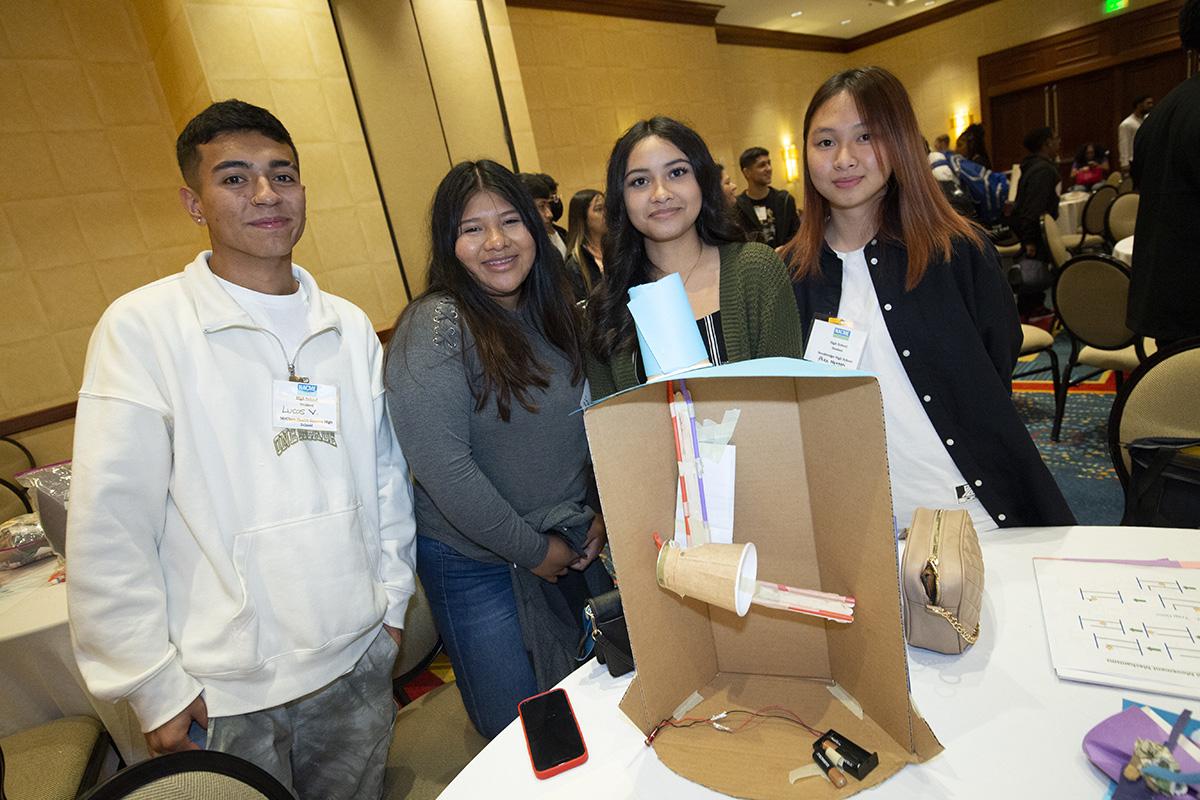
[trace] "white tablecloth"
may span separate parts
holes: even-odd
[[[1117,242],[1113,248],[1113,256],[1127,265],[1132,266],[1132,259],[1134,243],[1134,236],[1129,236]]]
[[[42,582],[36,589],[18,594],[0,592],[0,736],[5,736],[64,716],[85,715],[99,718],[112,736],[119,751],[128,763],[143,760],[148,754],[135,716],[126,704],[113,705],[96,699],[86,692],[73,655],[67,621],[66,585],[44,583],[56,567],[56,560],[50,559],[16,571],[17,575],[6,574],[4,578],[40,576]]]
[[[1034,556],[1056,556],[1200,560],[1200,532],[1192,530],[1080,527],[1012,529],[981,535],[987,572],[980,642],[960,657],[908,649],[913,699],[946,750],[925,764],[910,766],[861,796],[931,800],[959,798],[1101,798],[1108,780],[1087,762],[1080,745],[1087,730],[1120,710],[1123,696],[1173,711],[1197,704],[1176,698],[1058,680],[1051,665],[1032,562]],[[446,789],[440,800],[473,800],[478,797],[519,799],[598,796],[609,798],[714,798],[721,796],[672,773],[642,741],[642,735],[617,707],[631,676],[613,680],[602,666],[589,662],[560,683],[569,695],[589,751],[589,762],[545,781],[532,775],[519,721],[507,726]]]
[[[1059,214],[1057,222],[1061,234],[1066,236],[1077,235],[1082,229],[1082,212],[1091,194],[1084,192],[1068,192],[1060,197],[1059,206]]]

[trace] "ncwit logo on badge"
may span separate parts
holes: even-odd
[[[834,327],[833,334],[834,338],[845,340],[849,340],[851,336],[851,329],[840,327]]]
[[[315,395],[318,391],[318,387],[316,384],[300,383],[296,386],[298,394],[306,394]]]

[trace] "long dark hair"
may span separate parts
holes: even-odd
[[[695,224],[698,235],[704,244],[717,245],[742,240],[741,236],[726,205],[720,182],[720,170],[702,138],[694,130],[680,122],[663,115],[634,123],[615,143],[607,165],[605,212],[608,235],[605,241],[605,280],[589,301],[587,310],[590,322],[588,341],[591,350],[602,359],[608,360],[615,351],[632,347],[636,337],[634,322],[627,306],[629,288],[653,281],[651,264],[646,255],[643,236],[629,220],[624,201],[625,175],[631,152],[638,143],[651,136],[660,137],[678,148],[689,162],[701,192],[701,208]]]
[[[920,282],[933,255],[949,260],[954,237],[966,238],[982,248],[984,240],[981,230],[955,212],[933,177],[911,103],[903,85],[890,72],[878,66],[845,70],[832,76],[817,90],[805,113],[803,133],[806,154],[812,118],[819,108],[844,91],[854,102],[870,134],[877,160],[892,167],[880,209],[879,236],[903,245],[907,251],[906,288],[910,290]],[[800,229],[783,251],[784,260],[791,265],[797,281],[820,274],[820,257],[831,211],[829,201],[818,192],[807,168],[804,172],[805,212]]]
[[[583,250],[586,244],[590,244],[593,248],[600,249],[603,244],[599,241],[590,241],[587,228],[591,204],[596,196],[603,196],[603,192],[593,189],[582,189],[573,195],[568,206],[568,220],[567,235],[565,244],[568,256],[573,256],[579,267],[586,293],[590,294],[592,288],[592,279],[590,271],[585,265]]]
[[[549,385],[547,369],[537,358],[514,317],[484,291],[459,260],[455,251],[462,215],[469,200],[479,192],[489,191],[508,201],[518,213],[524,226],[537,243],[534,263],[522,286],[518,302],[550,344],[564,353],[572,365],[572,384],[582,379],[582,364],[578,326],[559,254],[551,244],[531,196],[511,171],[492,160],[462,161],[449,171],[437,188],[431,210],[431,253],[426,290],[401,314],[396,331],[401,340],[408,335],[407,314],[421,300],[435,294],[449,295],[457,305],[460,321],[473,335],[483,375],[481,388],[470,383],[476,411],[481,411],[494,391],[499,417],[508,422],[513,398],[530,413],[539,409],[530,396],[530,388],[546,389]]]

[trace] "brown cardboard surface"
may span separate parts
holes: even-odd
[[[806,779],[793,785],[788,782],[789,772],[810,763],[814,736],[795,724],[777,719],[761,720],[736,733],[724,733],[707,726],[663,730],[654,743],[660,759],[675,772],[731,796],[747,798],[783,797],[813,799],[845,797],[884,781],[916,757],[900,747],[870,719],[858,720],[819,683],[781,677],[721,673],[700,691],[706,700],[688,713],[688,717],[707,717],[732,709],[756,710],[773,705],[784,706],[819,731],[833,729],[879,755],[879,765],[861,782],[847,774],[847,786],[839,790],[823,777]],[[748,714],[732,714],[720,722],[733,728],[748,719]]]
[[[756,543],[761,579],[856,596],[855,622],[847,626],[753,606],[745,618],[677,595],[656,586],[653,532],[671,536],[678,476],[665,386],[648,385],[588,409],[585,420],[638,673],[621,704],[622,710],[646,733],[697,689],[707,699],[693,714],[782,704],[821,730],[833,727],[879,753],[881,764],[867,780],[836,791],[829,783],[789,786],[786,773],[809,762],[812,736],[786,722],[757,725],[732,735],[705,726],[664,732],[654,745],[665,764],[692,781],[741,797],[844,796],[888,777],[907,761],[926,759],[941,750],[934,735],[910,706],[880,395],[875,379],[848,377],[716,377],[689,379],[699,418],[720,419],[725,410],[739,407],[741,415],[732,443],[737,446],[735,541]],[[832,679],[842,685],[862,706],[866,718],[858,721],[824,687]]]

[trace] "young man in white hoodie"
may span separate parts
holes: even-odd
[[[103,315],[90,342],[77,414],[68,544],[70,618],[77,660],[90,690],[101,699],[130,701],[153,753],[206,747],[240,755],[261,766],[303,798],[378,798],[392,727],[391,673],[407,603],[414,589],[412,489],[384,404],[383,352],[368,317],[349,302],[326,293],[290,258],[305,226],[305,198],[295,146],[283,125],[265,109],[231,100],[214,104],[190,121],[177,141],[183,206],[196,224],[207,227],[212,247],[178,273],[121,296]]]

